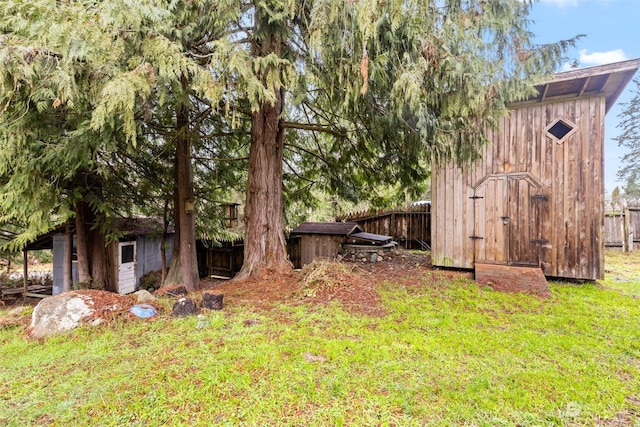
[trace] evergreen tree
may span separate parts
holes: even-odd
[[[640,174],[636,171],[635,171],[628,174],[626,183],[624,187],[624,195],[626,199],[640,199],[640,181],[638,175]]]
[[[493,124],[505,110],[505,105],[529,95],[538,79],[554,71],[564,50],[573,40],[545,46],[533,46],[527,26],[530,3],[518,0],[484,1],[352,1],[320,0],[312,3],[289,0],[268,0],[259,2],[247,2],[231,33],[236,34],[230,56],[252,64],[250,68],[237,69],[231,73],[251,105],[251,144],[247,184],[245,260],[238,278],[289,268],[283,239],[282,188],[284,151],[295,149],[285,131],[324,133],[323,137],[292,139],[311,142],[315,147],[297,147],[300,158],[310,155],[328,172],[325,185],[347,197],[357,195],[360,187],[368,187],[369,183],[396,182],[401,191],[424,179],[431,161],[454,159],[462,163],[476,158],[485,139],[482,129]]]
[[[613,211],[620,211],[622,208],[622,202],[621,197],[620,190],[618,186],[616,186],[613,190],[611,194],[611,206]]]
[[[312,2],[281,0],[209,2],[204,0],[128,2],[123,0],[91,2],[40,0],[34,2],[18,1],[3,5],[0,56],[10,65],[2,71],[4,116],[3,137],[12,140],[16,150],[4,156],[10,160],[19,155],[20,141],[34,122],[40,134],[26,138],[35,151],[40,141],[68,141],[74,168],[60,168],[57,162],[41,179],[49,179],[64,170],[70,179],[88,172],[98,176],[95,187],[104,193],[107,171],[96,153],[117,153],[159,140],[145,138],[146,121],[156,117],[161,146],[174,144],[176,183],[173,207],[177,229],[189,235],[179,237],[182,280],[194,286],[193,210],[194,195],[192,160],[208,150],[197,142],[201,132],[218,134],[208,140],[224,154],[242,152],[243,129],[250,129],[245,216],[245,262],[239,277],[291,269],[284,245],[283,181],[303,183],[308,190],[312,185],[354,201],[366,191],[376,196],[376,185],[391,186],[400,194],[409,194],[415,182],[424,182],[431,161],[454,159],[461,163],[476,158],[485,139],[482,129],[496,122],[508,102],[519,100],[532,92],[537,79],[553,71],[569,41],[545,46],[532,46],[527,17],[530,3],[519,0],[355,1],[319,0]],[[39,204],[43,224],[60,198],[56,194],[52,203]],[[62,126],[56,120],[61,107],[69,111]],[[200,117],[220,116],[200,128]],[[87,199],[81,188],[71,193],[74,199]],[[113,203],[99,204],[92,208],[100,213]],[[0,208],[11,213],[12,204],[0,201]],[[200,162],[196,170],[212,168],[211,163]],[[35,202],[36,184],[26,194]],[[47,120],[37,120],[35,113],[48,113]],[[19,179],[29,179],[23,167]]]
[[[5,179],[0,204],[6,220],[21,221],[27,229],[13,244],[20,245],[68,217],[75,216],[77,224],[86,222],[93,235],[81,236],[82,227],[77,227],[80,272],[101,277],[103,271],[92,274],[84,261],[93,250],[83,244],[104,248],[109,233],[109,219],[125,211],[136,212],[144,199],[159,193],[149,192],[156,181],[163,190],[170,185],[163,175],[174,170],[173,218],[176,224],[176,245],[170,277],[192,289],[197,285],[194,214],[195,196],[193,182],[192,149],[202,130],[210,124],[221,98],[221,89],[206,66],[210,54],[208,42],[219,36],[215,28],[226,28],[229,13],[237,15],[235,2],[177,1],[131,3],[126,1],[84,2],[60,2],[41,0],[2,4],[0,55],[8,66],[0,71],[3,84],[1,88],[3,123],[2,130],[4,169],[0,173]],[[175,153],[171,162],[167,152]],[[132,176],[136,170],[142,175]]]
[[[640,175],[640,79],[633,79],[634,86],[632,99],[621,104],[623,109],[618,116],[620,120],[617,127],[621,129],[621,133],[615,138],[619,145],[628,149],[628,153],[621,158],[623,166],[617,174],[620,179],[627,182],[625,189],[625,196],[627,192],[627,185],[632,190],[637,176]]]
[[[0,55],[3,65],[0,69],[0,99],[2,118],[0,129],[1,148],[0,152],[2,191],[0,195],[0,208],[3,220],[23,226],[24,230],[9,246],[20,247],[40,233],[71,217],[75,217],[78,251],[79,280],[88,284],[95,281],[108,289],[113,285],[104,241],[105,225],[104,220],[109,208],[102,198],[103,178],[101,169],[95,167],[100,147],[108,146],[106,136],[90,128],[87,114],[104,81],[103,75],[109,72],[109,65],[100,66],[101,73],[95,73],[99,68],[85,56],[86,50],[92,50],[94,54],[109,58],[110,41],[95,32],[77,7],[53,8],[44,2],[32,2],[25,4],[11,2],[2,4],[0,28],[2,35],[0,41]],[[66,37],[63,30],[65,26],[76,27],[79,33],[74,37]],[[34,42],[35,35],[44,39],[46,43]],[[57,27],[51,22],[64,23]]]

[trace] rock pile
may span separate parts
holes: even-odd
[[[393,260],[396,257],[400,255],[400,251],[397,249],[393,249],[389,250],[377,248],[373,248],[370,250],[356,250],[350,249],[339,255],[337,261],[367,263],[373,263]]]

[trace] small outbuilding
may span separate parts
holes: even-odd
[[[141,284],[141,277],[146,274],[160,270],[163,265],[162,261],[163,243],[166,267],[170,264],[173,248],[173,231],[168,232],[163,240],[163,228],[160,222],[151,218],[126,218],[118,221],[117,225],[121,238],[109,244],[109,250],[113,275],[116,279],[115,288],[119,294],[126,294],[136,291]],[[63,292],[65,253],[67,238],[67,231],[64,226],[39,237],[36,241],[27,246],[27,250],[44,249],[53,249],[53,285],[52,294],[56,295]],[[72,278],[74,283],[78,281],[77,260],[75,246],[75,228],[69,230],[72,236],[73,245],[72,254]]]
[[[391,236],[386,236],[364,232],[356,222],[306,222],[301,224],[290,233],[292,238],[298,237],[300,239],[299,246],[299,266],[307,265],[317,258],[325,258],[334,259],[347,246],[354,250],[363,250],[367,248],[384,249],[396,248],[397,243],[393,242]]]
[[[462,168],[452,162],[432,170],[432,263],[437,266],[473,269],[479,264],[489,264],[540,268],[545,276],[592,280],[604,277],[604,132],[605,116],[637,70],[640,62],[636,59],[612,64],[558,73],[553,78],[537,87],[537,94],[522,102],[510,106],[510,114],[502,120],[498,128],[487,133],[490,143],[483,148],[482,158]]]

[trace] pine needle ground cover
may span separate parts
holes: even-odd
[[[623,282],[629,263],[639,263],[640,253],[622,257],[607,255],[608,269],[618,275],[599,284],[551,283],[551,298],[496,292],[469,279],[424,268],[408,270],[413,280],[394,269],[376,287],[381,311],[351,310],[335,298],[314,304],[309,295],[313,283],[321,283],[320,274],[300,283],[299,299],[268,306],[237,301],[220,312],[210,312],[201,317],[174,319],[165,314],[153,321],[115,319],[107,325],[79,330],[40,342],[27,339],[21,326],[0,326],[0,424],[12,426],[44,425],[141,426],[243,425],[368,426],[376,425],[579,426],[615,426],[640,425],[640,306],[637,299],[639,276],[633,273],[627,282]],[[350,286],[333,279],[327,289]],[[357,272],[340,270],[356,279]]]

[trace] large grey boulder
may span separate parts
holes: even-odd
[[[104,315],[125,310],[130,301],[128,297],[103,291],[86,290],[82,291],[72,291],[43,299],[33,310],[31,324],[29,330],[29,335],[34,338],[42,338],[72,330],[83,324],[96,325],[102,323]]]

